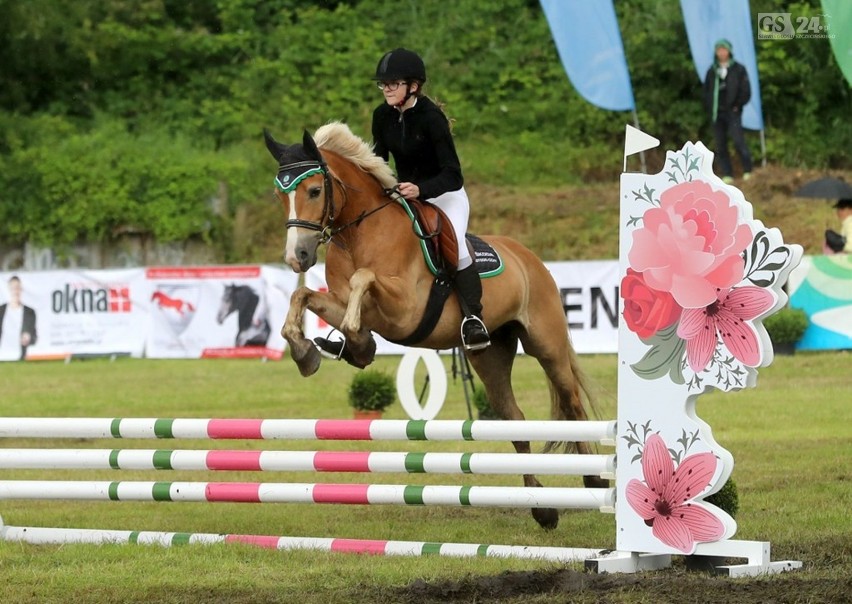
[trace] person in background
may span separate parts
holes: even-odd
[[[21,303],[22,286],[20,279],[16,276],[12,276],[8,282],[9,299],[7,303],[0,305],[0,360],[21,360],[25,359],[28,346],[35,344],[37,339],[36,324],[36,314],[33,308],[25,306]]]
[[[728,147],[729,136],[742,164],[744,181],[750,179],[753,164],[750,152],[745,141],[742,124],[742,109],[749,100],[751,95],[749,79],[745,67],[733,59],[732,45],[727,39],[721,39],[715,43],[715,57],[714,62],[707,72],[704,83],[704,98],[714,129],[715,152],[720,164],[723,182],[733,183],[733,172]]]
[[[826,253],[852,253],[852,199],[840,199],[835,203],[834,207],[841,225],[841,229],[839,233],[832,230],[826,230]]]
[[[398,190],[405,199],[429,201],[444,211],[454,228],[458,245],[458,270],[455,277],[455,285],[465,317],[462,323],[462,338],[465,349],[480,350],[490,345],[490,337],[481,318],[482,308],[481,302],[482,288],[479,275],[465,243],[465,237],[469,216],[469,201],[463,185],[463,175],[450,128],[450,122],[439,106],[422,93],[426,78],[426,66],[418,53],[402,48],[398,48],[384,54],[377,65],[374,78],[385,99],[373,112],[372,131],[375,153],[386,161],[393,156],[399,181]]]

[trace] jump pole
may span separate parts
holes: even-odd
[[[135,418],[0,418],[0,438],[99,438],[172,439],[305,440],[376,441],[380,440],[441,441],[512,441],[595,442],[615,446],[616,421],[500,421],[478,420],[409,420],[235,419]]]
[[[279,471],[391,473],[494,474],[595,475],[609,479],[614,478],[615,455],[575,455],[492,453],[415,453],[393,452],[219,450],[90,449],[0,449],[0,469],[79,469],[225,471]]]
[[[331,552],[394,556],[420,556],[435,555],[451,557],[489,557],[529,559],[565,563],[606,556],[606,550],[583,548],[568,548],[537,546],[521,546],[428,542],[371,540],[251,535],[83,529],[50,528],[3,526],[0,521],[0,540],[33,544],[141,544],[168,547],[189,544],[242,544],[284,551],[295,550],[311,550]]]

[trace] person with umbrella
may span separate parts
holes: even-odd
[[[837,253],[852,253],[852,199],[839,199],[833,207],[836,209],[838,218],[841,224],[841,232],[837,233],[830,229],[826,231],[826,245],[833,251]]]
[[[852,187],[842,179],[830,177],[826,177],[804,184],[794,195],[798,197],[829,199],[837,199],[833,207],[841,224],[841,229],[839,233],[831,229],[825,231],[824,249],[826,253],[852,253]]]

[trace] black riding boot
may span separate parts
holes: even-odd
[[[455,287],[460,299],[462,309],[465,315],[461,328],[461,332],[464,348],[473,351],[484,349],[490,344],[490,338],[487,330],[481,318],[482,308],[481,300],[482,290],[480,278],[476,266],[472,265],[457,272],[455,278]]]

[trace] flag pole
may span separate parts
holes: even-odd
[[[640,153],[640,161],[642,173],[647,173],[646,163],[644,149]],[[639,123],[638,116],[637,112],[634,105],[632,112],[633,116],[634,126],[637,130],[641,130]],[[624,171],[626,172],[626,157],[625,160],[625,167]]]
[[[762,157],[762,167],[765,168],[767,164],[766,154],[765,133],[765,129],[761,127],[760,134],[761,151]]]

